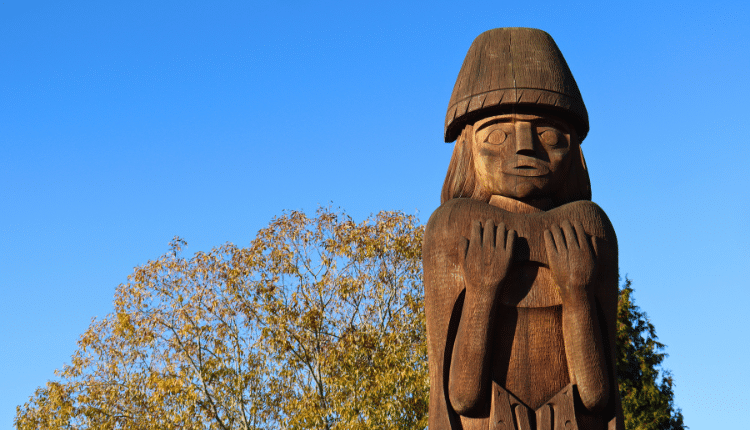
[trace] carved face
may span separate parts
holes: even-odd
[[[571,127],[555,117],[523,114],[506,114],[485,118],[475,123],[472,149],[477,178],[481,186],[492,195],[500,195],[520,200],[551,197],[566,178],[570,163]]]

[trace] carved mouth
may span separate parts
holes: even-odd
[[[509,175],[519,176],[534,177],[547,175],[550,171],[549,167],[548,167],[542,163],[530,160],[525,160],[508,165],[503,172]]]

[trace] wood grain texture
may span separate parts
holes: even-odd
[[[582,141],[589,129],[587,112],[576,83],[565,60],[554,41],[546,32],[537,29],[523,28],[497,28],[480,34],[471,45],[458,76],[450,101],[445,121],[445,142],[453,142],[464,126],[479,117],[486,116],[485,111],[499,108],[526,105],[567,113],[576,124]]]
[[[494,308],[493,325],[484,359],[488,360],[490,383],[508,392],[519,404],[534,411],[548,403],[574,383],[569,367],[585,367],[586,356],[571,364],[563,330],[563,303],[549,270],[542,233],[552,226],[567,220],[579,220],[589,236],[596,258],[598,268],[592,294],[601,346],[606,356],[601,373],[608,380],[607,399],[592,427],[584,427],[571,420],[575,428],[603,428],[596,425],[614,418],[616,400],[613,367],[617,288],[617,245],[614,231],[605,213],[591,201],[579,201],[546,211],[522,214],[509,212],[479,201],[468,199],[452,199],[437,209],[428,222],[423,249],[426,293],[426,305],[431,388],[430,429],[477,428],[491,428],[490,418],[501,406],[490,400],[490,389],[477,407],[466,415],[458,415],[452,406],[449,390],[453,352],[465,303],[466,283],[460,261],[461,239],[471,236],[471,226],[474,221],[493,220],[495,225],[502,224],[517,231],[520,246],[515,249],[506,287],[498,297],[499,306]],[[581,334],[573,332],[567,343],[574,343]],[[475,361],[460,366],[479,366]],[[587,412],[579,400],[578,409]]]
[[[456,81],[445,120],[445,141],[457,140],[441,195],[442,205],[433,213],[427,225],[423,246],[424,277],[431,390],[429,420],[430,429],[586,430],[623,429],[623,423],[614,367],[615,330],[618,289],[617,237],[605,213],[590,200],[591,188],[580,144],[589,130],[588,115],[575,80],[552,37],[540,30],[520,28],[493,29],[478,36],[470,48]]]

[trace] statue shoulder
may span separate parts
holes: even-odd
[[[482,201],[463,198],[456,198],[448,201],[436,209],[430,217],[426,226],[423,242],[422,254],[426,288],[430,289],[447,283],[453,285],[452,279],[460,273],[458,249],[458,244],[462,237],[468,237],[473,219],[480,219],[485,220],[498,210]]]
[[[595,203],[590,201],[577,201],[555,208],[563,213],[575,214],[574,218],[581,221],[587,233],[592,236],[592,244],[598,259],[599,271],[599,289],[598,294],[601,298],[605,297],[609,308],[616,307],[619,277],[618,249],[617,238],[613,227],[604,210]]]
[[[465,198],[454,198],[443,204],[433,212],[428,221],[426,228],[425,237],[438,235],[452,229],[456,226],[470,225],[470,221],[477,219],[485,219],[489,216],[497,216],[496,211],[504,212],[499,209],[492,206],[485,202],[473,199]]]
[[[430,217],[426,226],[423,244],[423,253],[444,247],[449,244],[452,246],[457,238],[462,236],[468,237],[470,227],[473,221],[477,219],[483,221],[489,218],[500,219],[505,212],[482,201],[466,198],[454,198],[443,204],[434,211]]]
[[[614,229],[606,213],[600,206],[593,202],[588,200],[580,200],[560,206],[549,212],[558,212],[561,216],[580,220],[589,234],[611,242],[616,245],[616,237]],[[565,214],[571,214],[570,216]]]

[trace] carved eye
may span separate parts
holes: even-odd
[[[485,141],[487,143],[489,143],[495,145],[501,144],[505,141],[507,137],[506,133],[501,130],[493,130],[487,137]]]
[[[550,146],[557,145],[559,138],[559,134],[557,131],[548,129],[543,131],[539,134],[539,138],[541,142],[545,145]]]

